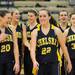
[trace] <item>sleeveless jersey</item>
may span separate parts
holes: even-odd
[[[5,63],[13,60],[14,59],[14,55],[13,51],[14,51],[13,43],[12,30],[11,32],[10,28],[5,28],[5,34],[7,34],[7,36],[5,40],[0,42],[0,61],[1,63]]]
[[[58,49],[58,42],[57,37],[54,31],[54,27],[56,26],[51,25],[51,27],[47,35],[44,34],[41,29],[41,25],[38,31],[37,39],[37,43],[36,54],[36,58],[39,63],[43,63],[56,62],[58,61],[57,51]]]
[[[25,48],[24,52],[25,50],[24,55],[25,63],[30,64],[32,64],[32,61],[30,56],[30,52],[28,48],[28,47],[25,46]],[[39,27],[39,24],[37,24],[31,31],[30,29],[29,25],[30,26],[28,23],[24,24],[26,25],[27,37],[27,38],[30,43],[31,37],[31,32],[38,27]]]
[[[19,52],[20,56],[22,56],[22,23],[20,21],[19,24],[18,24],[16,29],[18,42]]]
[[[65,31],[59,26],[60,30],[63,32]],[[66,29],[69,27],[71,27],[67,25]]]
[[[63,30],[60,25],[58,26],[59,28],[62,32],[63,34],[64,32],[67,28],[71,27],[67,24],[67,26],[65,30]],[[60,50],[60,46],[59,44],[59,48]]]
[[[73,59],[74,58],[75,60],[75,32],[72,31],[71,27],[70,27],[67,37],[67,41],[66,42],[68,43],[66,43],[70,57]]]
[[[26,25],[27,37],[28,41],[32,40],[31,39],[31,33],[32,31],[40,26],[40,24],[37,24],[34,28],[30,30],[30,27],[29,26],[31,25],[27,24]]]
[[[59,57],[63,60],[60,60],[60,64],[61,63],[60,65],[63,67],[62,65],[64,65],[65,61],[64,56],[63,54],[61,58],[61,56]],[[63,34],[65,30],[70,27],[67,23],[67,26],[64,31],[59,24],[58,28],[59,26],[59,28],[62,32]],[[59,50],[60,50],[60,43],[58,46]],[[60,51],[58,52],[60,53]],[[63,70],[64,70],[65,69],[63,69]]]

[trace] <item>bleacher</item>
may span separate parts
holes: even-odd
[[[26,12],[31,9],[36,9],[38,11],[43,8],[45,8],[49,10],[56,19],[57,19],[58,15],[57,15],[59,11],[64,10],[68,10],[66,11],[71,12],[75,9],[73,8],[70,6],[69,7],[69,2],[67,1],[49,1],[51,2],[47,1],[15,1],[14,4],[15,7],[19,7],[18,10],[19,8],[19,12],[20,10],[22,14],[23,11]],[[27,14],[26,13],[22,15],[26,16],[25,17],[25,18],[23,16],[23,20],[24,19],[27,18]]]
[[[74,11],[74,8],[73,8],[69,4],[68,0],[64,0],[62,1],[62,0],[57,1],[57,0],[55,1],[55,0],[52,1],[14,1],[14,2],[12,2],[11,1],[9,2],[8,7],[6,6],[5,7],[2,7],[0,6],[0,10],[2,10],[2,9],[10,9],[10,10],[15,7],[18,8],[19,11],[20,11],[21,15],[23,11],[23,14],[22,17],[23,17],[23,19],[26,19],[27,18],[27,12],[28,12],[28,10],[30,10],[30,9],[36,9],[38,12],[40,9],[45,8],[51,11],[50,11],[53,15],[55,15],[56,17],[55,18],[57,19],[57,15],[59,11],[61,11],[61,10],[67,10],[68,12],[71,12]],[[7,4],[5,3],[6,1],[2,1],[0,2],[0,5],[2,2],[3,4]],[[10,5],[11,5],[11,8]],[[25,16],[23,17],[23,16]],[[25,17],[25,18],[24,18]]]

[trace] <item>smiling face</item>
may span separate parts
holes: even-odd
[[[10,12],[7,10],[2,10],[0,13],[0,23],[1,25],[0,26],[3,27],[7,27],[8,25],[9,20],[9,16]]]
[[[59,19],[61,23],[66,23],[68,20],[68,13],[65,11],[61,11],[59,14]]]
[[[19,21],[20,17],[19,11],[17,10],[15,10],[12,15],[12,19],[17,22]]]
[[[2,18],[2,23],[4,27],[7,27],[9,22],[9,16],[10,18],[9,14],[11,13],[5,13],[7,14],[3,17]]]
[[[28,12],[28,19],[29,23],[34,23],[36,19],[36,15],[32,12]]]
[[[48,11],[44,10],[40,10],[39,13],[39,20],[41,25],[45,25],[48,24],[50,17],[48,13]]]

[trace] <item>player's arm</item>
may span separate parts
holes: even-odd
[[[59,51],[61,56],[62,59],[63,53],[63,52],[61,48],[61,46]]]
[[[36,60],[36,51],[35,53],[36,49],[36,45],[37,33],[37,29],[33,30],[33,32],[31,34],[31,38],[30,49],[30,53],[33,64],[34,69],[35,68],[38,68],[38,62]]]
[[[68,63],[67,67],[69,72],[71,71],[72,67],[71,62],[68,51],[66,45],[66,36],[63,35],[63,34],[60,29],[56,27],[55,30],[56,36],[57,34],[58,41],[60,44],[62,50],[64,54],[65,58],[66,59]],[[68,33],[66,31],[65,35]]]
[[[63,52],[61,48],[60,47],[60,52],[59,50],[61,57],[62,59],[63,53]]]
[[[12,30],[13,34],[13,38],[14,48],[14,54],[15,62],[13,70],[14,70],[16,74],[18,73],[20,69],[19,62],[19,53],[17,41],[16,29],[14,27]]]
[[[30,45],[27,39],[26,29],[25,25],[22,25],[23,33],[23,41],[24,45],[28,47],[30,51]]]

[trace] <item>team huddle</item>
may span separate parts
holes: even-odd
[[[37,12],[37,11],[32,9],[28,11],[28,20],[24,23],[23,24],[20,20],[20,14],[18,10],[16,9],[12,11],[4,10],[0,11],[0,75],[20,75],[21,70],[23,62],[24,64],[24,75],[74,75],[75,73],[75,37],[75,13],[71,13],[69,17],[68,14],[68,12],[64,10],[60,11],[58,15],[59,22],[58,22],[55,20],[47,9],[42,9]]]

